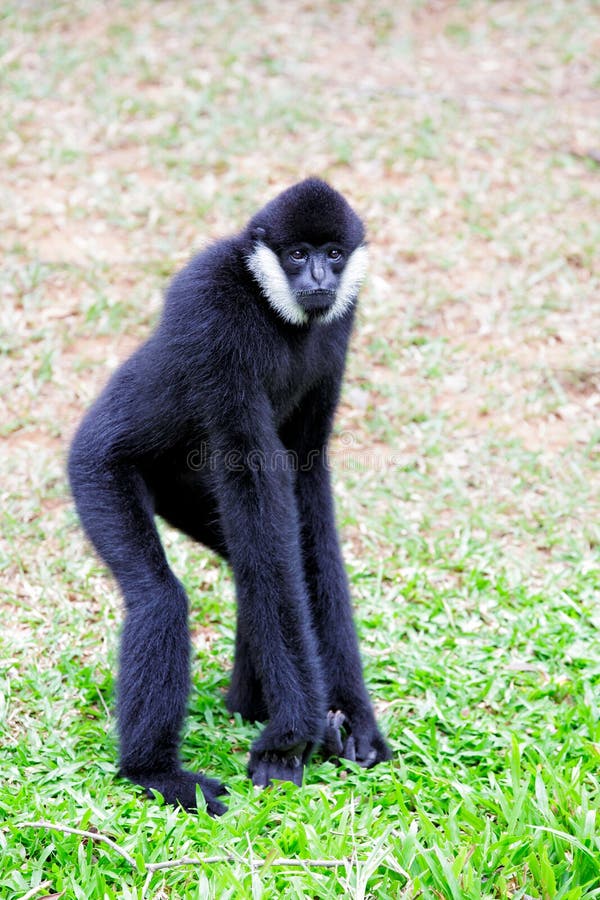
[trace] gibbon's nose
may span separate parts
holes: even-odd
[[[314,280],[320,287],[325,278],[326,272],[325,268],[321,261],[313,261],[311,268],[311,273]]]

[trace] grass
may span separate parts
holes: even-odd
[[[8,898],[397,898],[578,900],[600,896],[600,692],[600,544],[598,188],[598,6],[591,0],[390,4],[345,0],[283,8],[269,1],[76,3],[8,4],[0,12],[1,303],[0,443],[2,505],[0,675],[0,896]],[[63,458],[76,422],[115,366],[146,336],[158,314],[165,282],[197,246],[234,229],[277,190],[310,173],[322,174],[348,195],[368,220],[372,259],[333,447],[338,508],[367,678],[395,759],[371,772],[314,761],[301,791],[289,785],[257,793],[245,777],[246,756],[257,729],[227,715],[223,702],[232,652],[234,608],[230,574],[214,558],[164,526],[170,561],[190,594],[196,658],[184,752],[189,763],[223,779],[230,787],[229,810],[223,818],[191,817],[142,798],[116,775],[113,694],[121,605],[115,587],[81,536],[65,483]]]

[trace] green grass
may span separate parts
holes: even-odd
[[[236,0],[215,4],[133,2],[6,4],[0,15],[0,251],[0,403],[1,525],[0,568],[0,897],[13,898],[364,898],[566,900],[600,897],[600,602],[600,410],[598,218],[598,6],[591,0],[440,4],[339,1],[291,6]],[[190,595],[196,657],[184,749],[187,763],[227,782],[229,811],[219,820],[165,808],[117,777],[113,706],[121,602],[114,585],[82,537],[66,488],[63,459],[76,422],[113,369],[148,333],[160,309],[165,282],[197,246],[236,228],[276,190],[312,172],[327,177],[366,215],[372,260],[333,446],[337,502],[367,679],[395,758],[370,772],[314,760],[301,790],[285,785],[259,793],[244,776],[248,750],[258,730],[224,711],[234,631],[234,593],[227,567],[164,526],[169,558]]]

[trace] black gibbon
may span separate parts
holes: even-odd
[[[146,788],[158,790],[168,802],[194,810],[198,784],[211,814],[224,812],[222,783],[182,767],[178,754],[190,682],[190,646],[187,596],[168,564],[153,518],[157,515],[228,560],[234,575],[238,600],[235,660],[226,706],[251,720],[268,721],[251,748],[248,771],[255,785],[267,785],[273,778],[301,783],[304,767],[316,746],[369,767],[391,756],[377,725],[364,683],[346,576],[338,542],[326,450],[338,399],[357,296],[367,266],[363,224],[344,198],[323,181],[312,177],[284,191],[253,217],[241,234],[218,241],[195,257],[171,282],[160,322],[152,335],[116,372],[84,418],[74,438],[69,457],[69,476],[77,509],[87,535],[119,584],[126,610],[120,649],[117,701],[121,774]]]

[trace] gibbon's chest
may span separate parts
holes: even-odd
[[[336,330],[324,327],[304,336],[295,337],[295,340],[281,348],[277,358],[267,369],[264,376],[264,386],[272,405],[277,426],[281,425],[312,388],[325,377],[335,373],[340,379],[343,371],[345,352],[345,341],[341,340]]]

